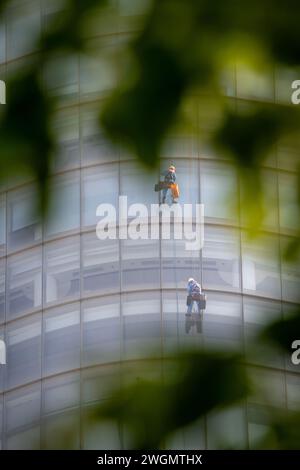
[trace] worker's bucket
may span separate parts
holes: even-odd
[[[172,184],[170,184],[170,188],[172,193],[172,197],[175,199],[179,198],[179,193],[180,195],[178,184],[174,183]]]
[[[204,294],[196,294],[192,295],[192,300],[199,302],[200,302],[200,309],[202,310],[206,309],[206,295]]]

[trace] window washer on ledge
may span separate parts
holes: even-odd
[[[201,285],[194,280],[193,278],[189,278],[187,288],[188,293],[187,300],[187,309],[185,326],[185,330],[187,334],[188,334],[193,326],[196,325],[197,332],[200,334],[202,333],[202,327],[201,310],[204,310],[206,307],[206,295],[202,293]],[[193,306],[194,302],[198,303],[197,304],[198,310],[198,314],[192,314]]]
[[[177,202],[177,200],[176,200],[179,196],[179,190],[178,185],[174,182],[176,182],[176,169],[174,165],[170,165],[167,171],[163,172],[161,176],[164,176],[164,180],[163,182],[159,182],[159,184],[155,185],[155,191],[159,191],[162,190],[162,204],[165,204],[168,192],[169,191],[170,191],[172,200],[172,204]]]
[[[171,165],[170,165],[168,169],[168,170],[161,174],[164,176],[164,182],[168,184],[169,185],[174,184],[176,180],[176,170],[175,166]],[[162,192],[163,197],[162,198],[162,203],[164,204],[166,200],[167,194],[170,188],[166,187],[165,187]],[[171,191],[172,199],[172,203],[174,203],[174,198],[172,193]]]
[[[187,315],[191,315],[193,307],[194,302],[198,303],[197,304],[198,310],[198,314],[200,314],[203,308],[201,300],[201,288],[200,284],[196,282],[193,278],[189,278],[188,280],[187,289],[188,293],[187,304]]]

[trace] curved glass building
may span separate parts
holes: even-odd
[[[163,360],[153,365],[148,362],[149,349],[162,359],[172,350],[199,343],[209,347],[223,347],[243,353],[250,362],[253,376],[265,393],[226,411],[208,416],[202,421],[176,434],[166,445],[171,448],[217,449],[224,440],[232,448],[253,448],[266,429],[265,409],[273,408],[294,409],[300,406],[300,370],[287,357],[262,354],[249,358],[248,345],[254,335],[270,321],[288,314],[299,300],[299,264],[287,264],[283,257],[284,248],[297,231],[295,162],[299,160],[291,143],[284,143],[267,159],[263,170],[268,215],[260,237],[250,243],[244,231],[243,216],[240,206],[242,188],[236,169],[229,160],[213,152],[199,137],[200,131],[208,135],[216,118],[209,104],[203,109],[201,96],[191,96],[189,111],[195,118],[205,112],[207,116],[205,129],[196,128],[169,137],[163,150],[162,169],[175,163],[181,192],[180,201],[187,203],[203,203],[205,207],[205,243],[202,252],[187,251],[181,240],[98,240],[96,236],[96,207],[103,202],[117,205],[119,195],[128,195],[128,203],[157,203],[157,194],[153,190],[158,174],[145,176],[132,155],[109,144],[97,128],[98,109],[117,79],[114,72],[107,64],[107,57],[117,51],[130,36],[142,11],[137,11],[139,2],[116,0],[117,20],[111,22],[107,19],[107,31],[92,31],[90,41],[92,54],[80,56],[59,57],[43,70],[43,83],[60,102],[53,127],[59,136],[59,150],[53,166],[53,195],[48,222],[42,224],[32,209],[36,195],[34,183],[30,181],[15,181],[0,190],[0,339],[4,339],[7,347],[7,366],[0,366],[0,444],[3,449],[61,448],[56,430],[66,425],[73,427],[75,438],[69,446],[76,448],[126,449],[126,436],[117,425],[101,425],[92,429],[86,425],[86,417],[95,400],[106,400],[109,392],[106,383],[123,381],[123,364],[130,365],[134,377],[136,364],[142,364],[144,376],[161,375],[165,370]],[[58,13],[60,2],[41,0],[17,0],[12,2],[0,27],[0,76],[4,79],[30,61],[35,53],[33,39]],[[223,79],[224,96],[236,106],[250,106],[252,101],[261,100],[286,102],[290,97],[285,87],[291,80],[278,72],[252,77],[250,71],[235,66]],[[192,329],[189,335],[185,333],[186,281],[191,275],[200,281],[208,298],[201,335]],[[258,85],[252,89],[253,78]]]

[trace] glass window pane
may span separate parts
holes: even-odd
[[[9,434],[14,434],[25,428],[31,428],[39,424],[41,404],[41,389],[40,384],[33,384],[8,393],[5,396],[6,424],[6,432]]]
[[[154,187],[158,178],[156,173],[148,173],[135,162],[127,162],[120,165],[120,194],[128,197],[128,206],[132,204],[139,203],[145,204],[150,210],[150,204],[158,203],[157,193],[154,192]]]
[[[118,164],[113,164],[109,165],[101,165],[101,166],[89,169],[83,171],[83,224],[87,226],[91,225],[95,227],[99,219],[96,215],[96,210],[99,204],[105,203],[112,204],[117,212],[118,206]]]
[[[7,362],[9,365],[6,376],[7,380],[6,387],[10,388],[36,380],[41,377],[41,316],[39,313],[38,315],[34,315],[27,319],[17,321],[8,325],[7,330]]]
[[[5,62],[6,58],[6,33],[5,24],[2,19],[0,25],[0,63],[1,63]]]
[[[6,202],[5,195],[0,195],[0,256],[4,256],[5,255],[6,233]]]
[[[210,292],[209,292],[207,294],[207,304],[206,309],[203,314],[203,334],[205,338],[205,346],[220,349],[234,349],[241,353],[243,346],[242,313],[241,297],[239,296]]]
[[[40,424],[27,430],[21,431],[17,433],[10,436],[8,435],[6,439],[6,450],[40,450]]]
[[[298,196],[298,176],[290,174],[279,174],[279,197],[280,219],[280,225],[282,229],[294,231],[299,230],[299,213]]]
[[[288,408],[292,410],[296,410],[299,411],[300,407],[300,376],[295,374],[287,374],[286,376],[287,396]]]
[[[83,435],[84,449],[91,450],[118,450],[122,447],[121,442],[121,435],[119,427],[117,421],[99,421],[91,420],[91,411],[89,407],[85,407],[84,411],[83,422]]]
[[[5,284],[6,260],[4,259],[0,259],[0,325],[3,321],[4,323],[5,313]]]
[[[94,367],[81,370],[82,378],[82,403],[89,403],[109,399],[113,392],[119,390],[121,383],[121,370],[120,372],[121,365],[119,361],[108,365],[103,364],[99,367]]]
[[[297,142],[297,138],[295,141],[287,136],[281,138],[279,142],[277,147],[278,151],[278,168],[290,171],[297,172],[299,167],[300,161],[300,156],[299,147]]]
[[[161,356],[161,324],[160,301],[160,296],[158,292],[150,292],[146,291],[143,293],[123,294],[121,300],[123,321],[124,349],[123,356],[124,360],[138,358],[153,355]]]
[[[8,247],[10,251],[18,249],[30,244],[41,241],[42,236],[42,229],[40,224],[36,206],[37,194],[36,190],[30,186],[13,191],[8,193]]]
[[[43,382],[43,413],[45,414],[59,411],[65,409],[79,406],[80,400],[80,372],[73,372],[75,373],[64,374],[61,376],[57,376],[46,379]]]
[[[106,363],[120,360],[120,308],[120,300],[118,295],[111,297],[105,297],[84,302],[83,307],[83,362],[85,366]]]
[[[0,367],[0,391],[1,393],[4,389],[4,378],[5,368],[1,366]],[[4,329],[5,328],[0,326],[0,340],[5,342]],[[6,349],[6,363],[7,361],[7,347]]]
[[[70,54],[68,55],[62,54],[55,57],[51,57],[47,62],[45,70],[45,82],[50,94],[58,98],[62,101],[63,99],[63,104],[69,104],[69,101],[76,102],[78,101],[78,94],[79,90],[78,79],[78,57]]]
[[[171,135],[167,137],[164,145],[162,149],[161,154],[163,157],[172,159],[177,158],[188,157],[188,158],[192,157],[197,158],[199,149],[198,146],[198,142],[196,136],[192,135]]]
[[[59,21],[60,17],[60,13],[62,9],[63,9],[65,5],[65,1],[57,0],[51,0],[49,3],[49,0],[42,0],[41,2],[43,18],[43,23],[44,29],[47,29],[48,25],[53,21],[55,25],[55,21]]]
[[[44,314],[43,325],[44,323],[44,342],[43,346],[44,350],[43,375],[57,374],[63,371],[79,368],[80,364],[80,313],[79,304],[74,303],[54,309],[51,309]]]
[[[35,249],[26,251],[21,254],[12,256],[8,258],[8,268],[7,272],[8,280],[7,305],[7,312],[8,318],[14,318],[27,311],[35,309],[41,306],[42,298],[42,273],[41,269],[42,259],[42,251],[39,247]]]
[[[85,164],[94,164],[106,162],[119,161],[119,150],[112,145],[105,137],[100,128],[99,115],[99,103],[97,106],[93,105],[85,106],[81,107],[82,137],[82,144],[83,160]]]
[[[205,226],[203,256],[203,284],[204,288],[218,289],[230,291],[240,291],[240,252],[239,248],[240,244],[239,235],[238,231],[231,229],[208,226],[206,228]]]
[[[249,362],[273,367],[282,368],[284,367],[284,359],[280,350],[274,347],[267,342],[259,340],[261,331],[264,327],[273,322],[281,320],[282,315],[280,302],[270,301],[244,297],[244,310],[245,332],[245,343],[246,357]]]
[[[259,299],[244,297],[243,305],[244,307],[244,319],[245,323],[254,324],[263,327],[275,321],[280,320],[281,316],[281,306],[279,302],[272,301],[268,301],[261,299]]]
[[[113,67],[114,47],[115,38],[110,36],[100,38],[89,40],[88,45],[88,53],[80,57],[80,73],[81,95],[84,99],[94,100],[100,97],[114,87],[116,83],[116,75]]]
[[[79,227],[80,223],[80,187],[79,172],[76,171],[55,177],[52,182],[51,189],[51,200],[48,219],[46,225],[46,232],[47,236],[52,236],[59,233],[73,230]]]
[[[211,413],[207,419],[207,434],[208,442],[207,449],[243,449],[247,448],[247,438],[246,415],[246,410],[240,406],[222,411]]]
[[[160,279],[159,246],[159,240],[121,240],[122,260],[122,288],[126,290],[130,289],[159,288]]]
[[[74,450],[80,448],[80,414],[78,409],[73,411],[67,411],[63,413],[49,415],[43,419],[42,429],[43,443],[43,450]]]
[[[1,451],[3,449],[3,445],[2,445],[4,433],[3,426],[3,416],[4,412],[3,399],[4,399],[2,394],[0,394],[0,449]]]
[[[7,21],[7,55],[9,60],[25,55],[34,51],[35,47],[35,41],[41,30],[40,5],[39,0],[26,0],[28,1],[15,3],[10,6],[8,10]]]
[[[280,408],[284,408],[286,401],[285,380],[285,376],[284,372],[272,370],[267,370],[266,368],[262,368],[252,367],[249,371],[251,375],[250,376],[253,383],[253,390],[255,391],[249,400],[252,403],[271,406]]]
[[[46,277],[45,302],[47,303],[73,298],[78,296],[80,291],[80,236],[76,237],[71,237],[55,242],[50,243],[45,246]]]
[[[53,125],[53,130],[58,141],[58,148],[55,156],[54,171],[64,169],[74,168],[79,166],[80,162],[79,128],[79,113],[78,108],[72,108],[71,110],[67,109],[61,110],[55,117]]]
[[[243,234],[242,239],[242,258],[243,280],[243,291],[246,293],[259,295],[268,297],[277,298],[281,298],[281,292],[279,268],[279,248],[278,237],[274,236],[263,235],[251,241],[248,239],[246,234]]]
[[[108,293],[120,290],[119,245],[119,240],[99,240],[96,236],[95,232],[83,235],[83,289],[85,293],[96,292]]]
[[[221,223],[231,222],[237,222],[238,218],[238,213],[237,209],[238,205],[238,200],[237,196],[238,192],[238,186],[236,170],[231,166],[219,163],[209,162],[201,162],[200,169],[201,202],[204,204],[204,210],[205,218],[209,220]]]

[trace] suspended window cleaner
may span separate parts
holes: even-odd
[[[171,200],[172,204],[178,202],[179,194],[179,188],[177,183],[176,185],[176,169],[174,165],[170,165],[167,171],[163,172],[161,176],[164,176],[164,181],[160,181],[159,183],[155,185],[155,192],[162,191],[162,203],[164,204],[166,201],[169,192],[171,195]]]
[[[189,333],[192,327],[195,325],[198,333],[202,333],[202,312],[206,307],[206,295],[202,294],[201,285],[192,278],[188,279],[187,289],[188,293],[187,298],[187,305],[186,322],[185,327],[186,333]],[[197,313],[193,313],[193,307],[195,303],[197,306]]]

